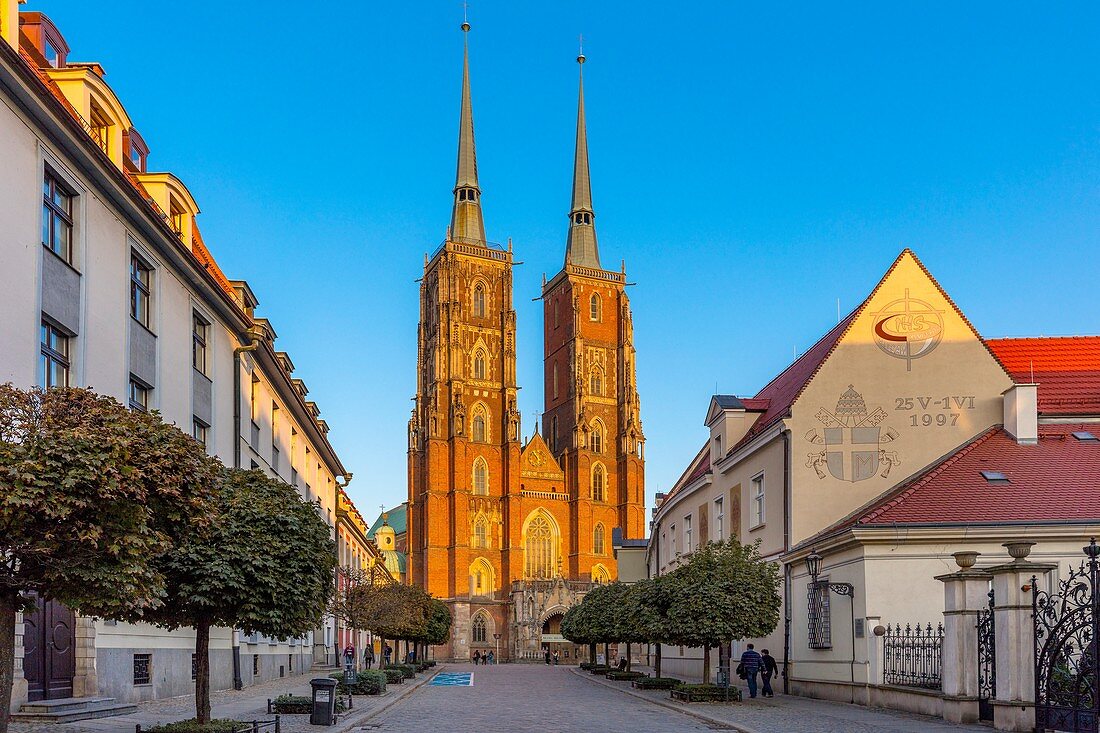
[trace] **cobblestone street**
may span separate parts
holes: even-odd
[[[383,733],[416,733],[430,729],[458,733],[486,733],[522,731],[625,733],[726,730],[748,733],[949,733],[989,731],[983,726],[952,726],[932,718],[792,697],[725,705],[695,704],[689,707],[670,701],[667,691],[637,692],[624,683],[613,683],[579,673],[572,667],[547,667],[540,665],[505,665],[490,667],[448,665],[448,672],[474,672],[472,687],[436,687],[427,685],[379,715],[362,724],[363,729]]]

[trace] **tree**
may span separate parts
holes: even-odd
[[[0,386],[0,733],[6,733],[14,672],[14,629],[16,612],[33,610],[31,592],[63,603],[87,615],[119,617],[161,604],[167,582],[153,561],[191,531],[209,521],[216,489],[217,465],[200,444],[156,415],[131,411],[114,400],[83,389],[65,388],[20,390],[8,383]]]
[[[420,640],[423,644],[426,652],[428,646],[444,644],[449,639],[453,619],[448,607],[443,601],[432,598],[428,615],[425,631]]]
[[[708,543],[694,552],[686,563],[662,578],[671,593],[667,630],[672,633],[671,642],[704,649],[704,680],[710,680],[709,647],[726,648],[732,640],[765,636],[774,630],[779,620],[780,597],[779,590],[780,579],[776,564],[762,560],[759,553],[759,541],[751,545],[742,545],[735,538],[725,542]]]
[[[630,587],[634,596],[632,604],[633,617],[639,633],[640,641],[655,645],[654,676],[661,677],[661,644],[670,642],[675,635],[668,614],[672,601],[670,583],[663,580],[663,575],[638,581]]]
[[[597,603],[595,600],[588,602],[594,590],[587,593],[582,602],[571,607],[567,610],[562,619],[560,629],[563,637],[575,643],[589,645],[590,662],[595,664],[595,646],[598,640],[592,635],[591,619]]]
[[[225,626],[282,638],[298,636],[316,628],[327,608],[335,583],[336,551],[327,523],[320,517],[318,505],[302,501],[296,489],[257,470],[223,469],[217,511],[212,522],[160,557],[154,566],[167,580],[167,595],[161,607],[123,615],[128,620],[150,622],[169,629],[190,625],[196,629],[196,720],[203,725],[210,720],[209,658],[209,634],[212,626]]]

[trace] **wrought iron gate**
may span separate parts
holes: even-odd
[[[993,721],[993,710],[992,701],[996,696],[996,666],[995,637],[994,594],[991,589],[988,595],[988,609],[978,611],[977,624],[978,664],[978,698],[979,720]]]
[[[1094,538],[1084,550],[1088,559],[1075,568],[1070,567],[1068,576],[1050,593],[1038,590],[1037,579],[1032,580],[1033,607],[1035,630],[1036,731],[1052,730],[1079,733],[1097,733],[1100,722],[1100,704],[1098,700],[1097,645],[1100,634],[1100,615],[1098,609],[1100,570],[1100,549]]]

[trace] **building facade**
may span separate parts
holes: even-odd
[[[22,387],[79,386],[112,396],[136,410],[155,410],[195,438],[226,465],[260,470],[295,486],[337,532],[339,489],[350,477],[327,439],[328,428],[287,353],[277,350],[273,324],[257,315],[258,300],[246,281],[227,279],[205,244],[197,223],[198,206],[182,180],[151,168],[150,147],[107,82],[100,64],[69,61],[69,46],[57,27],[42,13],[19,12],[17,0],[0,0],[0,149],[6,172],[0,179],[0,256],[5,264],[0,299],[0,379]],[[100,696],[130,702],[191,692],[194,633],[83,617],[51,601],[17,623],[15,710],[26,700]],[[306,670],[335,651],[335,626],[331,619],[300,639],[271,639],[218,628],[211,633],[211,683],[215,689],[244,685]],[[356,563],[374,551],[369,545],[345,554]],[[44,655],[47,647],[67,651]]]
[[[978,566],[1007,562],[1003,543],[1023,538],[1039,541],[1031,558],[1063,568],[1080,561],[1080,548],[1100,526],[1100,439],[1100,337],[984,339],[911,251],[905,250],[860,306],[752,397],[714,395],[706,413],[707,440],[669,493],[657,496],[647,557],[650,576],[670,572],[705,541],[735,538],[746,544],[759,541],[761,554],[781,566],[783,605],[781,624],[767,638],[739,640],[732,645],[735,658],[749,641],[781,660],[789,692],[936,713],[943,711],[944,697],[928,690],[900,693],[887,683],[879,626],[936,625],[944,621],[944,586],[937,577],[959,570],[951,553],[972,549],[985,556]],[[662,665],[673,676],[700,678],[702,650],[664,646]],[[819,555],[818,575],[811,578],[806,558]],[[1057,571],[1042,582],[1054,584]]]
[[[574,185],[566,256],[562,271],[543,286],[545,322],[545,412],[540,430],[524,441],[517,404],[516,317],[512,301],[513,251],[486,241],[475,152],[468,47],[464,49],[458,161],[451,221],[445,242],[425,262],[421,291],[416,403],[409,426],[408,578],[450,604],[455,619],[452,641],[437,652],[444,657],[463,659],[492,650],[501,658],[537,657],[548,645],[573,659],[577,650],[557,633],[561,615],[593,585],[617,577],[610,536],[617,527],[633,538],[644,535],[644,441],[639,412],[632,325],[624,271],[607,271],[601,267],[596,241],[588,162],[583,87],[579,97]]]

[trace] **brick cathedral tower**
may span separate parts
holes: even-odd
[[[506,623],[493,589],[505,577],[509,559],[504,528],[509,527],[505,495],[518,483],[520,423],[516,400],[515,314],[512,301],[512,252],[485,241],[477,171],[469,77],[468,42],[464,49],[458,159],[451,224],[443,245],[426,261],[420,288],[420,315],[415,406],[409,424],[409,580],[450,603],[457,631],[448,656],[468,656],[470,615],[484,606],[498,629]],[[463,23],[464,40],[471,26]]]
[[[545,343],[543,431],[566,476],[567,489],[574,501],[568,571],[573,578],[589,573],[589,543],[597,526],[620,527],[627,538],[644,538],[645,526],[644,493],[644,439],[639,413],[632,317],[626,292],[625,267],[616,272],[602,269],[599,256],[590,183],[583,84],[583,55],[576,59],[581,66],[572,200],[564,269],[543,286]]]

